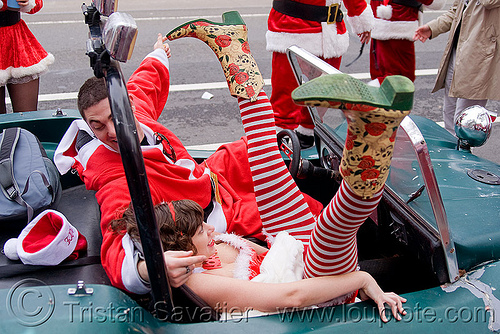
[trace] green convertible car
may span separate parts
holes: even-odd
[[[456,127],[460,140],[431,120],[417,116],[406,116],[397,135],[392,166],[381,203],[358,232],[359,267],[373,275],[385,291],[393,291],[407,298],[404,308],[407,312],[399,322],[392,318],[386,323],[381,322],[375,303],[361,302],[341,306],[286,310],[271,314],[256,314],[252,312],[222,313],[212,309],[186,288],[173,289],[163,282],[153,287],[151,295],[142,296],[130,295],[112,286],[100,263],[100,212],[93,191],[87,191],[77,175],[62,175],[62,195],[57,207],[88,240],[87,256],[55,266],[32,266],[0,256],[0,333],[104,332],[109,333],[138,332],[142,333],[245,332],[279,333],[284,332],[358,332],[407,333],[440,332],[488,333],[500,331],[500,294],[497,290],[500,286],[500,165],[476,156],[464,144],[480,145],[486,139],[491,128],[491,120],[476,109],[470,109]],[[315,146],[301,151],[293,132],[279,133],[279,138],[284,157],[301,190],[324,203],[329,201],[339,183],[338,167],[347,131],[346,121],[339,110],[310,108],[315,124]],[[28,113],[0,115],[0,129],[22,127],[37,135],[50,158],[71,121],[80,117],[76,110],[46,110]],[[130,108],[119,103],[124,87],[119,71],[113,70],[115,61],[91,53],[97,50],[94,44],[88,52],[93,62],[108,61],[107,79],[114,118],[123,120],[124,128],[118,140],[134,146],[138,144],[135,136],[127,136]],[[325,74],[337,73],[335,69],[298,47],[290,47],[288,54],[299,84]],[[8,239],[18,236],[26,222],[10,222],[1,225],[0,243],[2,247]],[[141,157],[132,156],[125,159],[129,161],[126,171],[141,174]],[[140,202],[144,194],[140,185],[130,189],[132,200],[148,208],[148,201]],[[146,261],[155,262],[160,275],[165,275],[163,260],[159,260],[145,251]],[[152,242],[145,246],[153,250],[159,245],[158,232],[149,230]],[[211,152],[191,150],[191,155],[201,161]],[[93,37],[95,33],[95,14],[88,22]],[[85,13],[98,9],[92,5],[84,8]],[[154,307],[159,301],[165,304],[160,308]],[[475,120],[474,127],[465,121]]]

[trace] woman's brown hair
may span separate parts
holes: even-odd
[[[172,215],[168,203],[163,203],[159,204],[154,207],[155,215],[160,234],[160,237],[164,251],[171,250],[181,250],[186,251],[193,250],[195,255],[197,252],[196,248],[192,242],[192,238],[199,226],[203,223],[204,213],[200,205],[191,200],[180,200],[171,202],[174,209],[175,221],[172,219]],[[110,222],[110,229],[118,233],[122,234],[126,231],[132,239],[140,242],[140,238],[137,224],[133,209],[130,205],[123,214],[122,218],[117,219]]]

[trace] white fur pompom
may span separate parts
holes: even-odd
[[[381,18],[382,19],[389,20],[392,16],[392,6],[390,5],[379,5],[377,8],[377,17]]]
[[[11,260],[19,260],[19,257],[17,251],[17,245],[18,239],[16,238],[12,238],[8,240],[7,241],[4,245],[4,249],[3,249],[5,256]]]

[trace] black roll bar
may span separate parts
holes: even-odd
[[[118,62],[111,58],[102,41],[102,33],[100,27],[99,13],[93,4],[89,6],[82,6],[90,32],[90,40],[87,44],[87,54],[89,55],[94,73],[97,77],[105,77],[108,91],[108,97],[115,128],[119,149],[136,218],[150,282],[155,314],[159,320],[170,320],[174,306],[160,239],[159,231],[155,216],[150,190],[133,114],[126,85]]]

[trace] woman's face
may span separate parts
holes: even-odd
[[[214,231],[214,227],[204,222],[198,228],[192,238],[192,241],[195,246],[197,250],[197,255],[204,255],[208,257],[216,253],[215,243],[213,239],[212,240],[212,235]]]

